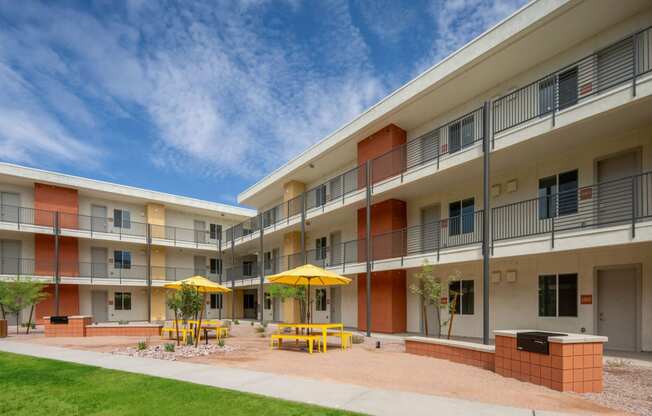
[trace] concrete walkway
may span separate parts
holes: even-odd
[[[323,381],[312,379],[201,364],[122,356],[105,353],[31,344],[2,340],[0,344],[0,351],[58,360],[165,378],[262,395],[277,398],[374,415],[393,415],[402,414],[430,416],[434,414],[445,415],[466,415],[487,416],[491,415],[512,416],[546,416],[561,415],[558,413],[509,407],[451,398],[391,390],[375,389],[357,385]]]

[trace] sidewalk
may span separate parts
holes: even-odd
[[[328,407],[375,415],[390,415],[405,414],[430,416],[434,414],[447,415],[470,415],[487,416],[491,415],[512,416],[552,416],[558,413],[516,408],[450,398],[399,391],[375,389],[349,384],[319,381],[311,379],[209,365],[122,356],[98,352],[77,350],[9,341],[0,341],[0,351],[58,360],[159,377],[245,392]]]

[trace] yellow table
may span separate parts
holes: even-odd
[[[341,333],[343,340],[343,333],[344,331],[342,323],[314,323],[310,324],[304,323],[279,323],[278,326],[279,329],[286,328],[294,328],[297,330],[302,329],[306,329],[310,330],[314,329],[322,331],[323,343],[323,351],[326,352],[327,350],[327,331],[330,329],[339,329]]]

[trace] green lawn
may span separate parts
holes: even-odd
[[[0,415],[48,415],[108,415],[112,416],[127,415],[181,415],[185,416],[206,415],[345,415],[350,413],[268,398],[260,396],[165,379],[82,365],[5,353],[0,353]]]

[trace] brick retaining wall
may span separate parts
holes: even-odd
[[[465,342],[424,338],[418,337],[414,337],[405,341],[406,352],[418,355],[423,355],[469,365],[489,370],[494,371],[494,354],[492,346],[487,346]]]
[[[46,337],[82,337],[86,336],[86,326],[90,324],[92,320],[92,316],[70,316],[68,319],[68,324],[50,324],[50,317],[45,317],[44,332]]]
[[[97,336],[160,336],[160,332],[162,327],[161,325],[145,325],[141,326],[135,325],[108,325],[104,326],[100,325],[88,325],[86,328],[86,336],[90,337]]]

